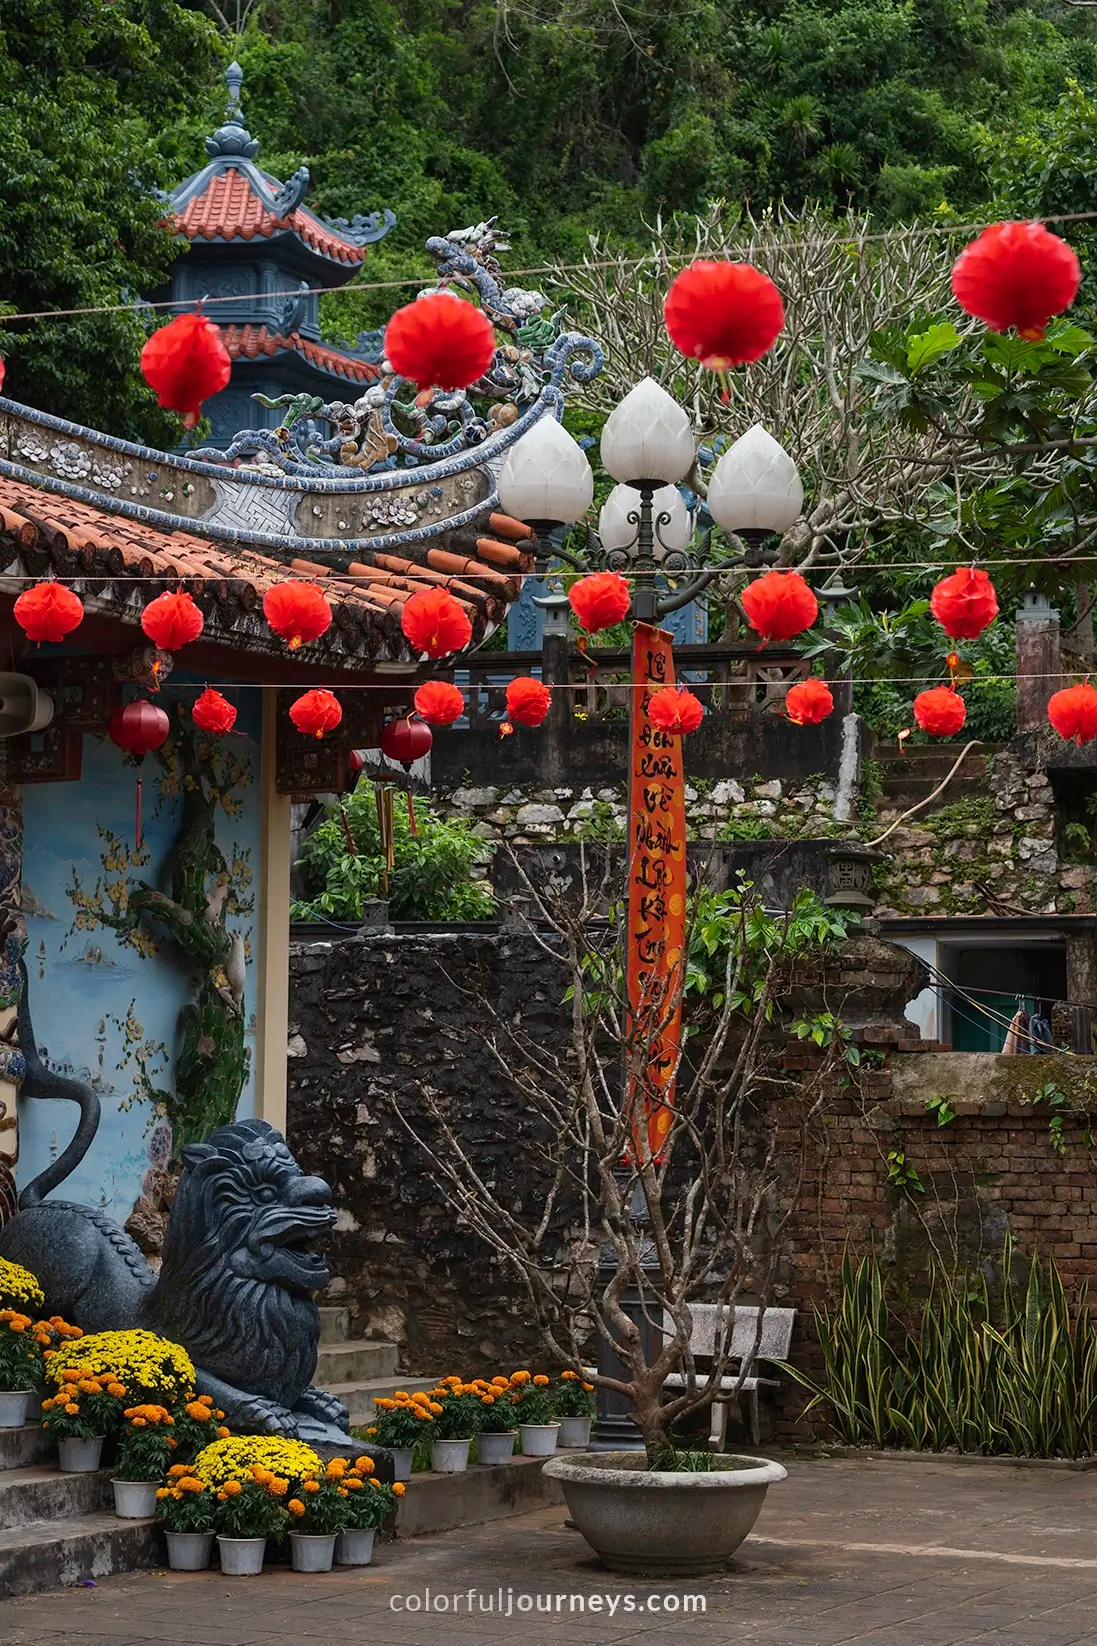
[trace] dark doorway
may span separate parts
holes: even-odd
[[[1053,1002],[1065,1000],[1067,992],[1065,943],[1057,942],[1023,945],[1004,938],[996,945],[941,947],[941,967],[960,988],[943,990],[946,1021],[951,1027],[949,1038],[957,1052],[1001,1052],[1010,1020],[1019,1006],[1049,1016]]]

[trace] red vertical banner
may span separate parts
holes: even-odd
[[[650,625],[635,625],[632,668],[633,696],[630,748],[628,957],[627,976],[629,1011],[629,1097],[636,1127],[645,1123],[652,1156],[658,1156],[670,1126],[680,1042],[682,989],[685,961],[687,867],[685,800],[681,738],[654,726],[648,713],[652,692],[675,681],[670,634]]]

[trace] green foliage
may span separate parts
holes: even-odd
[[[702,887],[694,894],[690,908],[685,994],[699,997],[718,1011],[722,1006],[730,952],[744,957],[733,1005],[749,1015],[761,999],[771,959],[779,953],[788,963],[811,952],[834,951],[844,943],[856,916],[827,906],[811,889],[800,889],[786,914],[772,914],[755,898],[751,884],[741,878],[737,885],[721,893]]]
[[[901,1190],[924,1193],[924,1186],[915,1167],[908,1162],[903,1148],[887,1152],[888,1183]]]
[[[814,1316],[824,1361],[824,1375],[818,1384],[789,1366],[790,1375],[813,1392],[812,1406],[824,1403],[839,1434],[849,1444],[1009,1455],[1087,1457],[1094,1453],[1097,1406],[1097,1335],[1084,1286],[1072,1304],[1065,1294],[1054,1260],[1032,1259],[1025,1284],[1013,1275],[1014,1247],[1007,1236],[1002,1253],[1000,1283],[992,1290],[985,1275],[951,1277],[936,1257],[931,1260],[929,1296],[909,1328],[894,1316],[878,1261],[867,1257],[854,1266],[847,1251],[843,1260],[838,1300]]]
[[[707,1473],[716,1471],[719,1467],[718,1456],[709,1450],[685,1449],[678,1449],[672,1446],[659,1453],[649,1467],[656,1472],[674,1472]]]
[[[926,1098],[925,1107],[927,1112],[935,1117],[939,1127],[943,1127],[951,1123],[956,1117],[956,1111],[952,1108],[949,1096],[945,1094],[936,1094]]]
[[[496,909],[490,893],[470,876],[472,868],[486,860],[490,851],[465,822],[440,820],[426,799],[415,799],[418,834],[414,834],[399,795],[393,809],[396,866],[389,877],[390,915],[397,920],[465,920],[490,918]],[[338,923],[360,919],[364,899],[382,896],[384,863],[373,783],[363,778],[345,801],[330,804],[324,819],[308,839],[301,861],[309,895],[292,905],[293,920],[325,919]],[[343,805],[356,854],[350,852],[341,812]]]

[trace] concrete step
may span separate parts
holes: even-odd
[[[318,1311],[320,1318],[320,1346],[341,1343],[348,1339],[350,1328],[350,1311],[347,1307],[321,1306]]]
[[[28,1424],[18,1428],[0,1430],[0,1475],[4,1471],[22,1468],[56,1458],[56,1446],[39,1424]]]
[[[91,1513],[53,1522],[41,1522],[0,1531],[0,1600],[47,1590],[63,1585],[73,1585],[86,1578],[97,1580],[115,1574],[146,1569],[164,1563],[163,1540],[153,1520],[122,1520],[108,1513]]]
[[[353,1340],[348,1342],[327,1344],[320,1347],[314,1382],[321,1387],[330,1388],[333,1384],[352,1383],[372,1379],[386,1379],[396,1376],[399,1356],[397,1344],[367,1340]]]
[[[372,1397],[390,1397],[398,1389],[411,1393],[433,1389],[437,1384],[437,1379],[433,1378],[394,1378],[321,1385],[347,1405],[352,1427],[364,1427],[373,1421],[375,1414]]]
[[[7,1470],[0,1474],[0,1532],[37,1522],[58,1521],[97,1513],[113,1506],[108,1470],[85,1473],[63,1473],[55,1467],[32,1466]]]

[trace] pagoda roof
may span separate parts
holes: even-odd
[[[221,335],[230,356],[234,361],[239,358],[256,359],[262,356],[275,356],[279,351],[288,350],[298,353],[315,366],[359,384],[375,383],[383,376],[380,365],[342,352],[337,349],[304,337],[299,332],[283,333],[272,332],[266,325],[247,324],[220,326]]]

